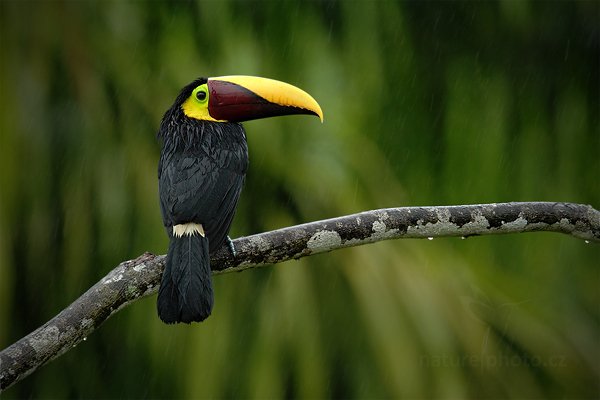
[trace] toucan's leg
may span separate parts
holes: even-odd
[[[233,241],[228,235],[227,238],[227,243],[230,250],[234,258],[235,258],[237,254],[234,246]]]

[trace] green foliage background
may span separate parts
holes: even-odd
[[[198,2],[140,1],[1,1],[0,13],[0,349],[46,322],[120,262],[146,251],[165,253],[167,244],[158,209],[156,173],[159,147],[154,137],[161,117],[182,86],[198,76],[249,74],[276,78],[303,87],[319,101],[326,115],[323,126],[315,118],[291,117],[246,123],[252,165],[232,231],[232,237],[381,207],[537,200],[580,202],[600,206],[599,53],[598,2],[471,2],[313,1]],[[209,321],[191,326],[166,326],[156,318],[155,297],[144,299],[114,316],[83,343],[5,392],[5,398],[35,397],[334,398],[531,398],[598,397],[600,389],[600,275],[598,246],[561,235],[543,233],[467,239],[405,240],[379,243],[216,278],[216,307]]]

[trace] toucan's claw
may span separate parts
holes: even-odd
[[[227,240],[228,248],[229,248],[231,252],[233,257],[236,258],[237,254],[234,245],[233,240],[228,236],[227,235]]]

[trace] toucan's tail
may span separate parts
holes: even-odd
[[[211,281],[211,273],[209,261],[209,243],[202,229],[202,225],[186,224],[193,225],[201,229],[187,229],[178,231],[174,229],[174,233],[171,237],[164,271],[158,295],[157,306],[159,318],[166,323],[172,323],[183,322],[187,323],[204,321],[210,314],[213,306],[213,291]],[[175,228],[183,226],[178,224]]]

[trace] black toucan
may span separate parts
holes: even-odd
[[[209,254],[218,249],[228,240],[228,233],[244,182],[248,164],[248,149],[244,130],[240,122],[254,119],[293,114],[313,114],[323,119],[321,108],[311,96],[297,87],[274,80],[249,76],[225,76],[213,78],[199,78],[183,88],[172,106],[163,117],[158,134],[163,143],[158,170],[160,205],[163,219],[170,241],[165,267],[158,295],[157,308],[160,319],[167,323],[202,321],[210,315],[213,305],[213,295]]]

